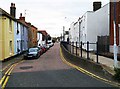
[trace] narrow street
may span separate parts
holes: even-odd
[[[105,83],[99,80],[97,80],[89,76],[84,74],[77,70],[69,66],[63,62],[60,56],[60,45],[61,44],[57,43],[45,53],[38,59],[32,60],[26,60],[23,62],[17,65],[12,72],[8,81],[6,87],[111,87],[111,85]]]

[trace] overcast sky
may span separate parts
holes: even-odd
[[[40,30],[45,30],[52,36],[60,36],[62,32],[63,26],[66,26],[66,29],[64,30],[68,30],[68,27],[70,27],[70,23],[77,21],[77,19],[83,15],[86,11],[92,11],[93,9],[93,2],[99,0],[0,0],[0,7],[9,13],[11,3],[15,3],[16,9],[16,18],[20,18],[19,17],[22,12],[24,17],[25,15],[27,23],[28,22],[30,22]],[[108,0],[100,0],[98,1],[102,1],[102,6],[108,3],[110,1]]]

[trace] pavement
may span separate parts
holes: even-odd
[[[113,75],[115,74],[114,67],[114,59],[102,56],[99,55],[98,57],[98,61],[104,69],[108,72]],[[95,54],[93,53],[89,53],[89,55],[90,59],[94,61],[95,62],[97,62],[97,58]],[[82,54],[83,58],[87,58],[87,52],[86,51],[82,51]],[[76,55],[80,56],[81,54],[80,49],[77,49],[77,53],[79,53]],[[76,48],[74,48],[74,54],[76,54]],[[120,66],[120,61],[118,61],[118,65]]]
[[[18,62],[22,60],[24,56],[24,54],[19,54],[21,55],[18,55],[14,57],[7,59],[6,60],[2,62],[2,70],[1,68],[0,73],[1,71],[4,76],[4,74],[9,67],[13,64]]]

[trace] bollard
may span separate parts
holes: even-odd
[[[89,59],[89,42],[87,40],[87,59]]]
[[[73,55],[74,53],[74,41],[72,46],[73,46],[72,50],[73,48],[72,52],[73,50]]]
[[[81,51],[81,59],[82,57],[82,40],[81,43],[81,49],[80,47]]]
[[[99,50],[98,46],[98,42],[96,42],[96,49],[97,47],[96,52],[97,50],[96,55],[96,62],[99,63],[98,60],[98,50]]]
[[[77,41],[76,43],[76,57],[77,55]]]
[[[71,41],[70,43],[70,54],[71,52]]]

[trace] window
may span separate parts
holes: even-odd
[[[19,41],[17,39],[17,52],[19,53],[20,52],[19,45]]]
[[[23,27],[23,36],[24,34],[24,25]]]
[[[23,52],[25,47],[23,46],[25,46],[24,41],[23,39],[22,42],[22,51],[23,49]]]
[[[10,27],[9,25],[9,29],[12,33],[12,21],[13,20],[9,19],[9,23]]]
[[[19,34],[19,30],[18,21],[17,24],[17,34]]]
[[[12,42],[11,40],[9,44],[10,50],[10,54],[12,54]]]

